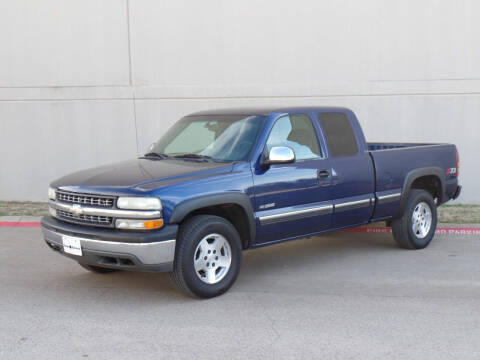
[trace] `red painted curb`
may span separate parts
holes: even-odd
[[[472,227],[437,227],[436,234],[441,235],[480,235],[480,228]],[[390,233],[392,232],[391,228],[387,227],[381,227],[363,226],[361,227],[354,228],[342,230],[346,232],[363,233]],[[0,227],[40,227],[40,222],[0,222]]]
[[[439,235],[480,235],[480,228],[472,227],[437,227],[435,234]],[[349,232],[372,233],[391,233],[392,229],[389,227],[356,227],[358,228],[347,229],[343,231]]]
[[[40,222],[0,222],[0,227],[40,227]]]

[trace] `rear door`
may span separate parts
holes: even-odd
[[[374,182],[375,178],[373,164],[367,149],[363,149],[364,140],[354,130],[354,120],[349,112],[318,112],[316,118],[326,144],[330,167],[331,182],[330,191],[334,207],[332,219],[332,228],[337,228],[366,223],[372,215],[374,207]]]
[[[253,175],[255,190],[255,213],[257,221],[257,238],[259,243],[265,243],[316,232],[327,229],[331,226],[331,214],[333,207],[329,197],[330,178],[324,175],[330,167],[329,161],[323,154],[310,114],[306,113],[292,113],[278,117],[274,122],[264,145],[266,153],[274,146],[287,146],[293,149],[296,156],[295,162],[286,164],[273,164],[266,168],[258,168],[254,170]]]

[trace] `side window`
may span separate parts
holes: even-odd
[[[304,114],[294,114],[279,118],[275,123],[270,133],[267,143],[268,152],[273,146],[287,146],[293,149],[297,160],[309,159],[316,158],[321,156],[319,145],[315,130],[309,116]]]
[[[320,116],[320,122],[323,130],[330,150],[331,156],[336,157],[354,155],[358,153],[358,145],[351,125],[346,115],[342,113],[322,113]]]

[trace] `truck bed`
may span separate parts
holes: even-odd
[[[445,187],[440,199],[438,199],[440,204],[449,199],[454,192],[457,184],[457,178],[451,176],[447,179],[445,172],[448,168],[456,167],[456,149],[454,145],[448,144],[416,143],[366,143],[375,168],[376,190],[377,197],[387,196],[402,193],[411,173],[424,169],[434,170],[444,182]],[[395,213],[399,205],[398,201],[382,204],[377,204],[375,211],[374,218],[377,219],[383,218]]]
[[[382,150],[395,149],[406,148],[417,147],[426,146],[439,145],[441,144],[427,143],[388,143],[374,142],[370,143],[370,141],[367,145],[369,151],[375,151]]]

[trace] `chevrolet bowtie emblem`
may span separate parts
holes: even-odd
[[[83,214],[83,208],[78,204],[73,204],[71,208],[71,212],[77,217]]]

